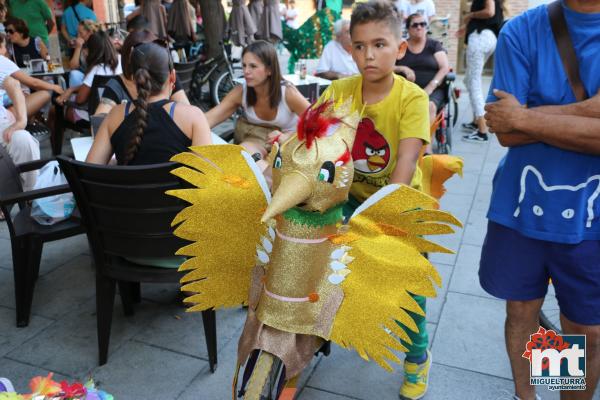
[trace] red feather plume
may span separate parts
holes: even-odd
[[[333,101],[327,101],[315,107],[314,105],[310,107],[300,116],[297,128],[298,140],[306,140],[306,147],[310,148],[315,139],[325,136],[326,133],[330,125],[340,122],[341,120],[335,117],[327,117],[323,115],[328,108],[333,104]]]

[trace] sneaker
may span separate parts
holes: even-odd
[[[502,396],[495,399],[498,400],[522,400],[519,397],[511,393],[510,391],[506,390],[502,390],[501,392]],[[537,394],[535,394],[535,400],[542,400],[542,398]]]
[[[404,380],[400,392],[400,399],[405,399],[414,400],[422,398],[425,394],[428,387],[428,376],[432,361],[432,356],[429,350],[427,353],[427,357],[426,361],[420,364],[404,361]]]
[[[488,134],[482,133],[478,131],[476,131],[468,135],[464,135],[463,138],[464,141],[484,143],[488,141]]]
[[[12,393],[10,392],[15,392],[15,390],[10,380],[3,378],[0,377],[0,393],[3,392],[7,392]]]
[[[461,125],[463,130],[470,131],[477,131],[478,129],[478,125],[473,122],[469,122],[471,123],[464,123]]]

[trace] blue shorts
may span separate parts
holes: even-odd
[[[479,273],[480,284],[484,290],[493,296],[507,300],[524,301],[545,298],[550,278],[554,286],[560,309],[566,318],[581,325],[600,325],[600,241],[583,241],[577,244],[565,244],[539,240],[526,237],[514,230],[490,221],[482,250]]]

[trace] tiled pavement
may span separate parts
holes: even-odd
[[[143,300],[133,317],[124,317],[118,300],[115,304],[109,361],[105,366],[97,367],[97,352],[93,271],[86,239],[82,236],[45,245],[39,280],[35,290],[31,323],[27,328],[16,329],[9,238],[6,226],[1,224],[0,232],[0,375],[11,378],[18,390],[25,390],[29,377],[53,371],[58,379],[82,379],[91,376],[117,399],[146,399],[229,400],[238,337],[244,320],[244,311],[239,309],[218,311],[219,367],[213,375],[209,372],[200,314],[186,314],[177,301],[177,288],[171,285],[148,285],[143,287]],[[428,325],[434,362],[427,399],[506,399],[512,388],[509,364],[504,349],[503,331],[504,303],[489,296],[479,286],[477,272],[480,251],[486,228],[485,214],[489,199],[493,172],[504,151],[493,137],[489,144],[471,144],[460,141],[460,130],[454,133],[454,154],[464,157],[465,171],[463,179],[456,177],[447,183],[448,191],[441,203],[442,208],[452,212],[464,222],[465,228],[439,241],[457,251],[455,255],[431,255],[443,278],[443,287],[436,298],[428,302]],[[334,347],[331,356],[316,359],[305,373],[300,400],[342,400],[346,399],[377,400],[396,399],[402,375],[400,366],[395,373],[388,373],[373,364],[362,361],[357,354]],[[467,99],[463,94],[460,103],[460,123],[471,117]],[[558,393],[542,392],[543,399],[558,399]]]

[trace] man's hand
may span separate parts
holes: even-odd
[[[513,95],[500,90],[494,89],[493,93],[499,100],[493,103],[489,103],[485,106],[486,114],[484,115],[487,124],[491,131],[497,133],[508,133],[519,130],[517,126],[521,119],[526,118],[525,113],[526,111],[525,106],[521,105]]]

